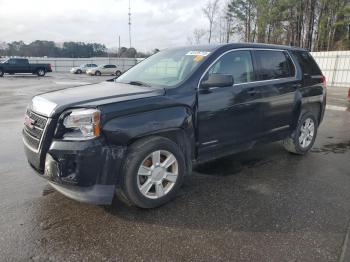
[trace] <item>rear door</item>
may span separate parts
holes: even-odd
[[[31,72],[29,63],[27,59],[17,59],[16,62],[17,72],[22,73],[29,73]]]
[[[115,74],[116,70],[116,65],[110,65],[109,72],[109,74]]]
[[[258,80],[260,81],[260,85],[263,98],[263,117],[262,121],[263,131],[264,134],[271,134],[289,131],[293,123],[293,113],[296,108],[295,101],[296,90],[301,86],[300,80],[297,80],[296,75],[296,68],[291,58],[287,52],[283,50],[275,50],[271,49],[267,50],[261,50],[258,49],[253,51],[256,63]]]

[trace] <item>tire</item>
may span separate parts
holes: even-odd
[[[95,74],[95,76],[101,76],[101,72],[100,71],[96,71]]]
[[[37,70],[37,75],[40,77],[46,76],[44,75],[46,74],[45,69],[41,68],[40,68]]]
[[[283,141],[283,145],[286,150],[294,154],[303,155],[310,151],[315,141],[317,135],[318,123],[317,119],[313,113],[309,112],[304,112],[299,119],[298,123],[296,128],[290,136]]]
[[[76,72],[76,74],[82,74],[82,70],[78,69]]]
[[[115,76],[118,77],[122,74],[122,72],[118,70],[115,72]]]
[[[158,207],[168,202],[174,198],[178,190],[181,186],[183,182],[185,171],[185,160],[184,155],[180,149],[175,143],[168,139],[160,137],[153,137],[142,139],[136,142],[129,147],[122,171],[121,184],[120,182],[121,194],[126,199],[128,204],[135,205],[141,208],[153,208]],[[165,163],[172,163],[168,168]],[[157,152],[159,152],[159,157],[157,157]],[[159,163],[155,161],[159,159]]]
[[[4,73],[3,69],[0,68],[0,77],[3,77]]]

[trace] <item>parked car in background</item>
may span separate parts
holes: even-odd
[[[91,75],[101,76],[102,75],[116,75],[118,78],[122,73],[121,69],[116,66],[117,65],[109,64],[104,64],[106,65],[101,65],[97,67],[89,69],[86,72],[86,74]]]
[[[323,119],[326,103],[326,80],[318,66],[307,50],[288,46],[239,43],[223,45],[193,46],[163,50],[146,59],[126,72],[113,82],[108,82],[71,88],[39,95],[33,98],[27,109],[24,123],[23,138],[27,158],[31,166],[57,190],[70,198],[96,204],[110,204],[116,191],[127,202],[143,208],[158,207],[174,198],[186,175],[190,175],[193,165],[249,149],[262,142],[282,141],[286,150],[292,153],[302,155],[307,153],[314,144],[319,126]]]
[[[27,73],[36,74],[39,76],[44,76],[48,72],[52,72],[51,65],[49,64],[29,63],[28,59],[20,58],[9,58],[0,64],[0,77],[1,77],[6,73],[10,74],[21,73]]]
[[[70,71],[72,74],[79,74],[86,73],[87,70],[90,69],[98,67],[98,65],[94,64],[83,64],[77,67],[73,67]]]

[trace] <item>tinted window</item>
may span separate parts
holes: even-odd
[[[114,65],[107,65],[103,68],[116,68],[116,66]]]
[[[97,67],[97,65],[95,64],[90,64],[90,67]]]
[[[293,77],[295,74],[295,70],[294,66],[290,60],[290,59],[285,53],[281,51],[265,50],[255,51],[256,58],[259,65],[258,76],[259,74],[259,80],[267,80],[284,78],[289,77]]]
[[[17,62],[17,64],[27,64],[28,62],[28,60],[26,59],[18,59]]]
[[[222,56],[212,67],[209,71],[209,74],[229,74],[233,76],[235,85],[236,84],[250,82],[254,81],[254,74],[251,56],[250,51],[232,51]]]
[[[314,60],[310,53],[305,51],[294,51],[293,53],[301,67],[303,72],[303,74],[316,75],[322,75],[322,73],[317,64]]]

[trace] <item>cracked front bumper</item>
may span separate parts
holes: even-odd
[[[120,146],[114,146],[106,145],[102,139],[96,139],[87,141],[70,141],[54,140],[51,144],[44,158],[44,162],[39,165],[35,162],[31,163],[31,159],[35,158],[30,154],[40,154],[41,152],[36,153],[30,150],[26,150],[27,157],[30,163],[40,176],[48,180],[51,186],[66,196],[78,201],[95,204],[111,204],[114,195],[115,189],[118,179],[119,170],[125,153],[125,148]],[[44,166],[44,170],[39,170],[38,166]]]

